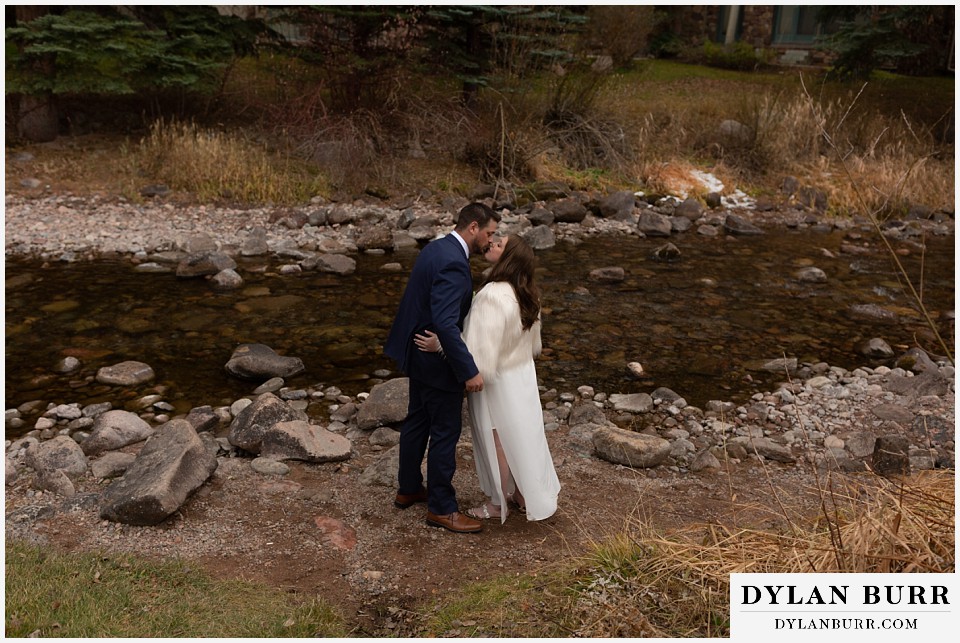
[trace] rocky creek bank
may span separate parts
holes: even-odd
[[[954,465],[954,366],[916,349],[891,357],[891,367],[844,369],[825,364],[773,359],[765,368],[783,373],[783,383],[741,404],[716,399],[698,409],[669,388],[634,394],[596,390],[589,382],[541,392],[546,432],[563,487],[558,514],[543,525],[509,521],[502,535],[492,527],[483,531],[483,544],[445,539],[419,523],[420,513],[394,511],[398,429],[406,410],[406,380],[390,372],[374,372],[370,390],[350,397],[333,384],[287,385],[298,371],[295,356],[279,357],[266,345],[247,345],[223,359],[230,374],[250,381],[250,393],[227,405],[200,406],[178,415],[146,363],[131,360],[99,369],[94,377],[113,401],[84,405],[71,400],[35,400],[6,411],[6,461],[6,537],[75,549],[119,551],[200,560],[227,575],[268,578],[276,584],[337,595],[359,611],[387,599],[390,612],[452,582],[423,573],[404,551],[443,550],[470,579],[490,572],[478,564],[493,546],[503,561],[492,571],[528,571],[563,555],[571,544],[598,538],[586,524],[621,524],[632,503],[623,500],[659,489],[658,504],[690,507],[690,520],[706,520],[727,510],[705,495],[738,477],[741,495],[765,496],[754,467],[766,466],[793,489],[812,472],[903,474]],[[144,270],[174,272],[182,278],[208,278],[212,288],[239,288],[245,268],[294,274],[311,269],[346,275],[357,252],[384,253],[415,247],[449,230],[464,198],[412,198],[404,202],[315,203],[299,208],[180,207],[159,201],[142,204],[65,195],[31,199],[6,196],[5,245],[7,257],[72,262],[120,255]],[[486,199],[503,211],[502,231],[522,233],[537,249],[602,233],[663,237],[662,261],[679,259],[671,242],[683,235],[763,235],[772,225],[846,230],[845,253],[877,252],[869,221],[827,217],[823,198],[794,188],[772,204],[732,204],[717,195],[705,209],[697,200],[647,199],[628,193],[593,195],[561,191],[522,206]],[[953,235],[953,214],[918,209],[900,221],[886,222],[884,233],[902,253],[921,252],[924,234]],[[463,431],[456,484],[464,505],[481,500],[472,476],[470,430]],[[70,356],[51,368],[62,377],[74,377],[83,364]],[[616,282],[616,265],[590,276],[598,282]],[[388,617],[367,633],[397,633]]]

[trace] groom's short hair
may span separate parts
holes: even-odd
[[[460,231],[464,230],[473,222],[477,222],[481,229],[487,226],[491,219],[499,223],[502,217],[490,207],[480,202],[474,202],[463,207],[459,212],[455,230]]]

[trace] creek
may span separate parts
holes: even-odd
[[[538,252],[540,285],[543,291],[543,356],[537,361],[541,385],[564,393],[586,383],[605,393],[650,392],[665,385],[699,407],[712,398],[742,402],[755,392],[773,390],[784,374],[760,370],[762,363],[784,357],[845,367],[888,365],[860,354],[859,343],[877,336],[887,341],[898,355],[915,344],[941,354],[921,316],[915,309],[892,260],[872,232],[851,243],[844,231],[776,229],[761,236],[711,238],[691,233],[670,238],[683,254],[677,263],[655,261],[651,255],[666,239],[600,235]],[[394,368],[381,349],[417,251],[357,255],[357,272],[345,277],[311,271],[298,275],[276,275],[276,258],[237,259],[245,284],[237,291],[217,292],[203,279],[180,280],[172,273],[142,273],[125,260],[46,264],[9,257],[6,262],[6,409],[37,399],[58,404],[110,401],[117,408],[162,384],[165,398],[181,414],[198,405],[224,405],[252,392],[257,384],[228,377],[223,367],[240,343],[264,343],[282,354],[302,358],[307,371],[287,381],[288,387],[336,386],[349,395],[371,390],[377,370]],[[954,237],[927,238],[925,251],[919,243],[897,242],[910,253],[900,258],[942,334],[952,343],[954,306]],[[156,371],[156,380],[135,391],[122,391],[92,381],[98,368],[127,360],[145,361]],[[589,281],[591,269],[622,266],[627,274],[622,283],[606,284]],[[70,375],[55,374],[54,365],[68,354],[80,358],[82,370]],[[812,265],[828,275],[824,283],[802,282],[796,273]],[[872,247],[868,254],[840,252],[841,243]],[[633,377],[625,367],[630,361],[643,364],[644,377]],[[479,288],[484,263],[474,258],[474,274]],[[399,273],[382,269],[390,261],[403,264]]]

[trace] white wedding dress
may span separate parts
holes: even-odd
[[[464,323],[463,338],[484,380],[483,391],[468,394],[475,462],[481,488],[501,509],[501,522],[505,521],[509,511],[506,498],[518,485],[524,497],[527,520],[542,520],[555,514],[560,486],[546,439],[534,361],[541,349],[540,320],[527,331],[522,330],[519,305],[511,285],[505,281],[486,284],[476,295]],[[505,489],[501,489],[499,468],[494,439],[494,429],[498,435],[512,475]]]

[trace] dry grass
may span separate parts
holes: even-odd
[[[151,128],[149,135],[142,140],[137,151],[137,157],[148,175],[176,190],[188,191],[201,201],[212,201],[225,199],[247,203],[295,204],[303,202],[326,191],[326,180],[303,163],[289,156],[268,152],[264,145],[256,143],[235,132],[230,133],[201,128],[191,123],[167,122],[159,119]]]
[[[784,515],[779,529],[733,528],[716,525],[694,526],[668,534],[655,533],[645,521],[637,520],[616,539],[596,547],[590,562],[591,570],[582,583],[575,608],[578,636],[687,636],[716,637],[729,636],[728,617],[729,575],[733,573],[856,573],[925,572],[952,573],[955,569],[954,544],[954,472],[928,471],[905,480],[893,481],[871,475],[834,478],[818,491],[822,509],[810,516]]]

